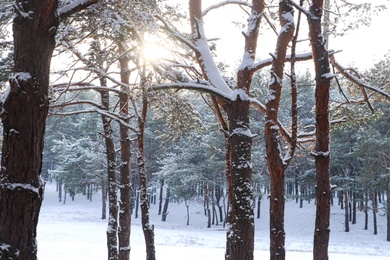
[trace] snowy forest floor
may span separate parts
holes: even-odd
[[[106,236],[107,220],[101,220],[101,199],[97,193],[91,202],[84,197],[77,196],[73,202],[69,197],[65,205],[58,201],[54,183],[47,183],[37,231],[38,247],[38,259],[43,260],[92,260],[107,259]],[[182,204],[170,203],[166,222],[161,222],[161,216],[157,215],[158,205],[151,205],[151,222],[155,227],[156,259],[161,260],[209,260],[224,259],[226,235],[225,230],[221,224],[207,228],[207,219],[203,213],[203,205],[194,203],[190,207],[190,225],[186,226],[186,207]],[[344,211],[335,205],[331,210],[331,234],[329,250],[330,260],[390,260],[390,242],[386,242],[386,216],[379,210],[378,215],[378,235],[373,235],[372,212],[369,212],[369,229],[364,231],[364,212],[357,212],[357,224],[350,226],[350,233],[344,232]],[[304,202],[303,209],[292,200],[287,200],[286,205],[285,227],[286,233],[286,260],[307,260],[312,259],[312,245],[315,215],[315,206],[313,202]],[[255,248],[255,259],[269,259],[269,233],[268,200],[264,197],[261,204],[261,219],[256,219]],[[136,220],[133,215],[132,221],[131,240],[131,259],[136,260],[145,259],[145,247],[140,222],[140,216]]]

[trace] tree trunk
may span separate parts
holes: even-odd
[[[387,241],[389,241],[390,243],[390,181],[388,178],[387,183],[386,194],[387,202],[386,206],[387,210]]]
[[[286,53],[289,42],[292,40],[294,33],[294,23],[291,19],[293,19],[293,7],[285,1],[279,1],[279,15],[280,23],[282,27],[281,32],[278,37],[276,49],[272,65],[271,79],[267,96],[266,111],[266,119],[265,128],[266,144],[267,164],[270,175],[270,260],[285,260],[285,236],[284,223],[285,193],[284,186],[285,162],[282,157],[279,141],[278,115],[282,86]],[[286,18],[288,13],[291,14],[291,17]]]
[[[109,214],[107,231],[106,233],[107,237],[108,259],[111,260],[118,260],[118,206],[117,189],[116,168],[116,153],[114,143],[113,134],[113,130],[111,126],[111,120],[106,115],[101,115],[102,119],[104,132],[104,136],[106,149],[107,167],[108,189]],[[101,105],[107,109],[110,107],[109,92],[107,91],[100,91],[101,99]],[[104,79],[101,79],[101,85],[106,87],[106,83]]]
[[[365,222],[364,229],[367,230],[368,230],[368,199],[369,201],[368,196],[368,191],[365,192],[364,206]]]
[[[211,226],[211,217],[210,206],[209,199],[210,201],[209,190],[208,184],[206,181],[204,184],[204,211],[205,215],[207,218],[207,228],[210,228]]]
[[[138,146],[138,153],[137,158],[139,174],[140,188],[140,200],[142,219],[142,226],[145,240],[146,252],[147,253],[146,258],[148,260],[155,260],[156,258],[155,246],[154,237],[154,226],[150,223],[149,214],[149,209],[147,189],[147,179],[145,162],[144,143],[145,122],[147,114],[147,109],[148,105],[146,93],[144,91],[143,96],[142,109],[141,114],[138,118],[139,131],[138,136],[137,142]]]
[[[231,189],[233,199],[230,203],[229,214],[228,218],[230,226],[227,232],[227,238],[226,259],[237,260],[244,259],[249,260],[253,259],[254,241],[254,230],[252,186],[251,151],[252,137],[245,133],[249,130],[249,100],[242,100],[238,94],[236,101],[232,103],[229,112],[230,137],[229,141],[231,148],[231,173],[232,191]]]
[[[372,205],[373,217],[373,221],[374,235],[377,235],[377,203],[375,193],[376,192],[372,192],[371,195]]]
[[[299,199],[299,179],[297,174],[296,174],[294,179],[295,189],[295,195],[296,203],[298,203]]]
[[[345,208],[345,232],[349,232],[349,208],[347,205]],[[345,203],[343,204],[348,205],[348,190],[344,190],[344,199]]]
[[[353,194],[352,212],[352,224],[356,224],[356,219],[357,203],[357,192],[355,191],[351,193]]]
[[[329,146],[329,106],[330,72],[328,52],[325,46],[326,42],[323,37],[322,32],[322,28],[323,0],[312,0],[308,16],[309,32],[310,41],[312,48],[313,57],[315,69],[315,75],[316,87],[315,91],[316,105],[315,109],[316,113],[316,141],[315,150],[313,154],[315,158],[316,176],[316,214],[313,249],[313,258],[316,260],[328,260],[328,254],[330,215],[330,197],[331,193],[330,189],[329,166],[330,161]]]
[[[160,179],[160,185],[159,200],[158,215],[161,215],[162,208],[163,198],[164,183],[164,179]]]
[[[189,206],[189,204],[187,200],[185,200],[186,212],[187,216],[187,220],[186,225],[188,226],[190,222]]]
[[[130,256],[130,244],[131,222],[131,175],[130,177],[131,169],[131,143],[129,135],[129,128],[121,123],[119,127],[120,131],[120,151],[121,155],[120,172],[120,180],[119,223],[118,235],[119,243],[119,260],[128,260]],[[119,60],[120,66],[120,72],[121,82],[127,85],[129,85],[130,70],[128,66],[129,58],[127,55],[121,55],[127,50],[120,42],[118,51],[121,56]],[[130,124],[128,102],[129,87],[121,86],[122,93],[119,94],[120,113],[123,118],[123,123]]]
[[[138,189],[136,190],[135,203],[135,218],[138,218],[139,205],[139,201],[140,193]]]
[[[100,218],[105,219],[106,219],[106,206],[107,208],[106,202],[107,198],[106,194],[107,196],[106,185],[106,181],[102,176],[101,183],[101,192],[102,198],[101,196],[102,202],[102,217]]]
[[[57,185],[58,191],[58,198],[59,202],[62,202],[62,181],[58,181]]]
[[[262,196],[260,195],[258,196],[257,205],[257,219],[260,219],[261,211],[261,202]]]
[[[1,240],[0,259],[28,259],[33,260],[37,258],[36,228],[44,191],[44,182],[40,175],[42,166],[42,155],[46,120],[49,106],[48,89],[50,64],[53,50],[55,46],[55,32],[59,23],[57,13],[58,0],[36,0],[24,1],[16,0],[14,6],[16,13],[13,23],[14,49],[14,65],[13,74],[10,78],[8,87],[2,98],[2,108],[1,117],[3,124],[3,136],[0,181],[0,236]]]
[[[168,208],[170,197],[170,191],[169,187],[167,187],[166,192],[166,196],[163,208],[162,215],[162,221],[164,221],[165,223],[168,213],[169,215]]]

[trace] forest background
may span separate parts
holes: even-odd
[[[148,220],[148,204],[158,200],[163,222],[168,215],[169,200],[186,202],[203,201],[209,226],[216,221],[234,223],[234,218],[229,220],[228,211],[235,207],[233,196],[227,193],[234,183],[227,171],[234,168],[234,156],[224,142],[236,134],[253,149],[248,149],[251,159],[241,160],[235,170],[250,169],[245,187],[248,197],[243,196],[246,207],[253,213],[243,212],[239,220],[254,219],[253,206],[261,203],[263,196],[281,196],[273,192],[271,167],[267,163],[268,148],[275,145],[280,153],[295,154],[282,160],[289,166],[282,170],[282,186],[287,198],[293,198],[300,202],[314,198],[318,187],[313,159],[320,156],[314,147],[316,122],[315,77],[316,71],[309,69],[307,60],[294,78],[292,68],[275,77],[277,56],[252,58],[252,64],[265,67],[247,81],[251,84],[242,90],[249,91],[256,110],[250,111],[244,124],[238,126],[226,125],[236,121],[225,102],[236,102],[229,92],[237,83],[236,73],[245,72],[246,52],[240,64],[227,63],[226,53],[219,53],[219,40],[203,38],[201,29],[195,30],[201,19],[191,19],[193,32],[189,32],[188,17],[168,1],[156,2],[108,1],[90,7],[60,23],[56,33],[56,46],[52,63],[50,90],[50,108],[46,131],[42,173],[43,179],[57,181],[60,201],[81,193],[90,198],[98,189],[102,190],[102,218],[106,218],[106,201],[109,205],[109,228],[107,234],[109,258],[114,259],[123,252],[130,251],[126,228],[130,221],[125,209],[132,209],[132,215],[137,214],[140,203],[149,258],[153,259],[154,252],[152,224]],[[388,95],[389,55],[386,54],[360,72],[353,68],[340,68],[340,64],[333,60],[332,64],[336,70],[325,78],[333,79],[330,91],[331,146],[332,156],[330,167],[331,197],[345,209],[345,230],[356,221],[356,211],[364,211],[367,217],[371,210],[374,221],[377,213],[389,214],[389,110]],[[349,31],[369,24],[370,19],[384,7],[344,1],[339,5],[334,1],[332,7],[343,13],[328,17],[328,23],[322,24],[325,32],[331,35],[330,43]],[[3,85],[6,90],[1,101],[5,104],[15,81],[23,89],[23,82],[29,82],[29,76],[13,70],[14,44],[9,39],[8,22],[13,15],[11,1],[4,1],[1,7],[3,33],[1,71]],[[246,18],[254,9],[257,2],[226,1],[221,6],[236,4],[237,20],[232,20],[236,27],[245,30]],[[264,27],[256,26],[271,33],[275,39],[284,33],[276,33],[278,4],[271,1],[264,10]],[[290,95],[292,83],[296,84],[296,128],[305,132],[291,142],[294,127],[283,127],[291,124],[291,103],[294,98]],[[304,42],[303,56],[296,55],[296,59],[309,59],[307,53],[310,49],[306,33],[292,45],[286,45],[286,49],[302,51],[293,45]],[[278,125],[270,126],[267,131],[277,130],[278,134],[267,134],[265,111],[269,111],[279,110],[277,115]],[[249,31],[245,37],[245,48],[236,46],[231,39],[221,46],[229,46],[229,51],[256,46]],[[271,234],[271,251],[276,259],[285,253],[279,251],[283,241]],[[60,1],[59,14],[67,14],[77,3],[81,4],[88,1]],[[218,5],[203,10],[206,25],[220,20],[206,21]],[[279,98],[273,98],[273,77],[281,79],[286,75],[278,84]],[[235,240],[227,240],[227,255],[234,254]],[[191,9],[194,15],[202,1],[190,1],[196,6]],[[197,43],[195,33],[201,34],[205,43]],[[272,101],[278,99],[277,107],[265,107]],[[249,93],[233,92],[244,100]],[[15,133],[10,128],[4,134],[7,138]],[[243,226],[235,231],[234,224],[230,234],[237,234]],[[275,47],[262,49],[271,53]],[[343,19],[353,15],[357,20]],[[331,50],[332,57],[339,55]],[[250,248],[241,250],[247,254]],[[267,136],[277,137],[270,141]],[[283,234],[283,225],[278,227]],[[7,81],[12,71],[14,75]]]

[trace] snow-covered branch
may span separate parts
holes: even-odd
[[[151,87],[152,90],[158,90],[175,89],[179,90],[182,89],[193,90],[201,92],[210,94],[220,99],[228,102],[232,101],[235,97],[232,96],[231,93],[226,94],[226,93],[218,89],[217,89],[211,85],[207,85],[194,83],[170,83],[166,84],[162,84]]]
[[[65,6],[63,7],[58,9],[58,16],[59,16],[61,20],[65,19],[73,14],[74,14],[82,10],[83,10],[93,4],[97,3],[100,0],[76,0]]]
[[[202,16],[203,16],[207,15],[209,12],[215,9],[217,9],[223,6],[230,4],[234,4],[246,6],[251,7],[251,4],[246,1],[234,0],[226,0],[221,2],[210,6],[204,10],[203,9]]]
[[[82,114],[97,113],[105,116],[117,122],[126,127],[135,133],[139,132],[129,124],[124,121],[120,116],[116,114],[103,109],[101,109],[94,107],[90,107],[90,108],[82,110],[78,110],[65,112],[51,112],[50,115],[57,116],[68,116]]]
[[[84,91],[88,90],[103,91],[107,91],[114,92],[118,94],[124,94],[126,93],[122,90],[115,88],[110,87],[100,86],[93,85],[89,83],[84,83],[78,82],[80,83],[74,83],[70,84],[66,83],[62,84],[57,84],[50,86],[57,92],[63,92],[70,91],[68,92],[75,91]]]
[[[67,102],[68,101],[57,103],[52,103],[50,104],[50,108],[60,108],[68,106],[81,105],[87,104],[88,105],[102,109],[103,109],[103,106],[101,104],[94,102],[90,100],[79,100],[75,101]]]

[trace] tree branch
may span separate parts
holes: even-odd
[[[390,94],[387,93],[379,89],[369,85],[351,73],[345,68],[340,64],[336,61],[333,54],[329,54],[330,56],[330,62],[339,72],[339,73],[352,82],[358,85],[359,87],[369,89],[380,94],[384,96],[388,99],[390,99]]]
[[[58,10],[58,15],[60,18],[60,20],[64,20],[65,19],[73,14],[74,14],[85,9],[91,5],[96,3],[100,0],[76,0],[71,3],[63,7]]]

